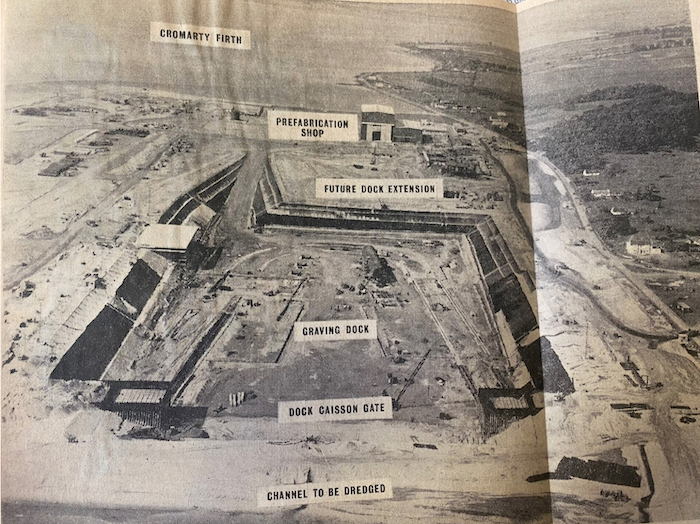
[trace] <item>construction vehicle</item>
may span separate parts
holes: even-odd
[[[424,355],[419,362],[414,370],[395,399],[392,399],[392,406],[394,411],[398,411],[401,407],[400,403],[401,397],[405,394],[408,389],[413,383],[416,377],[423,365],[427,359],[432,349],[431,347]]]

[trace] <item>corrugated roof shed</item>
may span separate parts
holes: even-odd
[[[159,404],[165,397],[167,390],[165,389],[148,389],[126,388],[119,391],[119,393],[114,401],[115,404]]]
[[[167,224],[152,224],[144,229],[137,242],[137,247],[157,250],[180,251],[185,251],[194,237],[198,230],[198,226],[190,226]]]
[[[362,123],[370,123],[391,124],[395,124],[395,114],[392,107],[373,104],[371,105],[362,105],[361,108],[362,113],[361,118]]]
[[[495,397],[491,399],[493,404],[494,408],[499,409],[507,410],[514,409],[527,409],[529,406],[527,400],[523,397],[516,397],[504,396],[502,397]]]
[[[361,108],[362,113],[384,113],[394,115],[395,113],[393,107],[375,104],[363,104]]]
[[[408,129],[421,130],[422,130],[422,126],[420,122],[419,121],[403,119],[399,122],[400,127]]]

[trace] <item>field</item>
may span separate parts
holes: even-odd
[[[694,56],[690,27],[674,25],[621,33],[598,31],[596,36],[586,36],[548,46],[527,50],[522,54],[523,90],[527,106],[528,129],[538,130],[559,120],[570,111],[577,109],[571,105],[576,99],[595,90],[616,86],[632,86],[638,84],[657,84],[677,91],[689,93],[696,92]]]
[[[687,246],[700,236],[700,222],[696,211],[700,203],[695,193],[686,191],[696,183],[695,167],[700,159],[697,143],[700,130],[692,36],[688,25],[670,24],[616,32],[600,31],[596,34],[526,51],[523,55],[523,77],[529,140],[533,149],[542,151],[574,184],[578,196],[583,202],[595,232],[616,254],[627,256],[626,241],[635,233],[663,249],[666,255],[647,258],[646,262],[657,266],[693,270],[700,262],[698,251]],[[591,191],[609,190],[613,197],[593,198]],[[587,177],[581,176],[584,169],[601,175]]]
[[[628,237],[609,230],[612,217],[611,208],[623,210],[633,230],[646,234],[668,253],[688,252],[687,238],[696,238],[700,233],[700,217],[696,211],[700,206],[700,196],[686,190],[696,182],[697,174],[695,167],[700,159],[700,153],[678,151],[674,152],[653,152],[646,154],[612,154],[604,156],[609,166],[599,177],[584,177],[580,175],[572,177],[581,197],[588,201],[587,207],[592,222],[605,238],[611,242],[619,252],[624,252],[624,245]],[[620,196],[595,201],[589,196],[592,189],[609,189],[613,192],[620,192]],[[678,261],[681,266],[691,264],[694,257],[682,258]]]

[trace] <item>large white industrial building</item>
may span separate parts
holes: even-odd
[[[370,141],[392,142],[393,136],[393,132],[395,124],[395,114],[392,107],[373,104],[371,105],[361,105],[361,124],[360,139]]]

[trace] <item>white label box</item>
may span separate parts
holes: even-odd
[[[251,36],[250,31],[244,30],[214,27],[199,26],[184,24],[173,24],[161,22],[150,22],[150,38],[151,42],[201,46],[245,50],[251,50]]]
[[[290,423],[336,421],[377,420],[382,419],[389,419],[393,418],[392,403],[392,398],[388,396],[372,397],[293,401],[279,401],[278,406],[278,423]]]
[[[377,338],[377,321],[373,319],[363,319],[359,320],[336,320],[304,322],[296,322],[294,325],[294,340],[298,342],[309,341],[332,341],[355,340],[372,340]]]
[[[270,507],[293,506],[315,503],[327,503],[351,501],[360,501],[389,499],[393,498],[392,486],[389,479],[365,479],[363,480],[287,485],[259,488],[257,492],[257,507]]]
[[[421,179],[380,179],[316,178],[315,183],[315,193],[317,198],[330,199],[440,199],[444,198],[443,185],[443,179],[439,178]]]
[[[270,109],[267,114],[268,118],[268,138],[272,140],[294,140],[332,142],[359,142],[359,134],[358,115],[351,113],[328,113]]]

